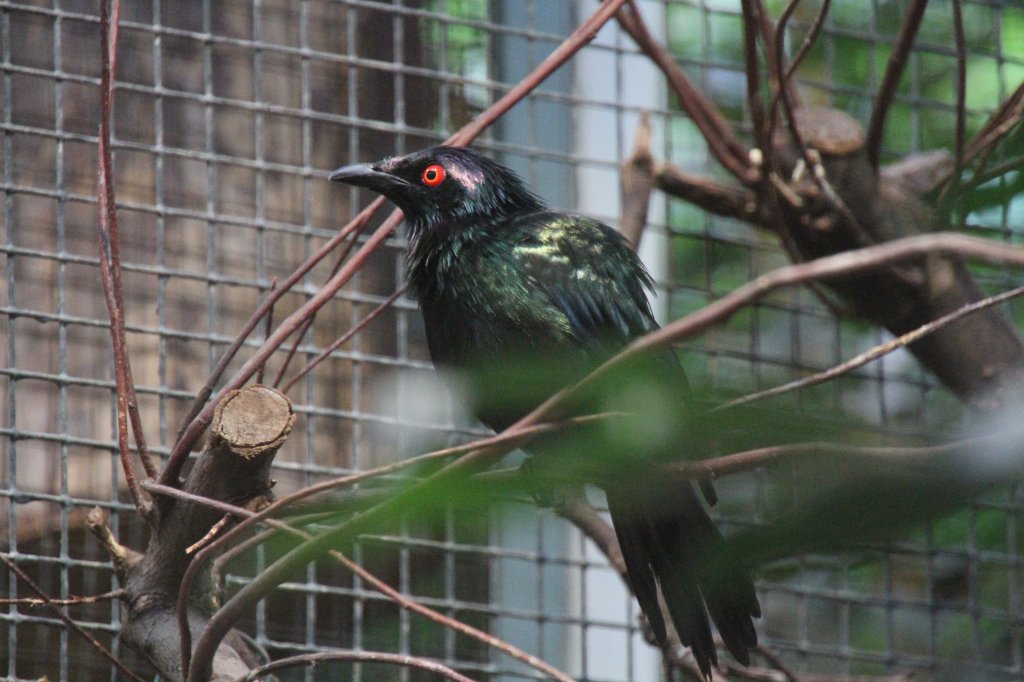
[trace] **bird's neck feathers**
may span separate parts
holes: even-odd
[[[408,224],[411,247],[407,264],[411,282],[421,295],[438,286],[442,286],[448,271],[471,244],[479,240],[499,238],[512,218],[544,210],[545,206],[541,199],[527,189],[517,175],[502,167],[496,165],[481,176],[461,179],[467,196],[455,206],[444,209],[422,212],[411,216]]]
[[[427,221],[410,221],[410,249],[407,259],[407,275],[417,299],[423,303],[449,288],[451,274],[467,249],[475,243],[487,240],[506,220],[474,214],[470,216],[460,217],[448,216],[447,220],[435,222]]]

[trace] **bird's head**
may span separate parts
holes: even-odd
[[[413,237],[434,229],[454,229],[468,221],[495,218],[521,211],[540,210],[543,206],[539,199],[529,191],[514,172],[468,148],[450,147],[436,147],[402,156],[391,157],[375,163],[351,165],[336,169],[329,179],[368,188],[387,197],[403,211],[412,228]]]

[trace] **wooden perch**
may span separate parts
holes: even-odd
[[[865,135],[858,122],[841,111],[821,108],[798,109],[795,121],[810,153],[821,162],[808,169],[791,135],[780,133],[774,142],[774,156],[779,165],[779,172],[804,202],[799,209],[783,201],[778,202],[787,233],[802,259],[807,260],[904,237],[938,231],[944,227],[942,218],[917,192],[932,186],[942,160],[935,158],[915,165],[903,164],[888,172],[876,172],[865,147]],[[984,297],[961,258],[950,255],[931,255],[899,265],[827,280],[827,284],[859,315],[885,327],[898,336]],[[946,326],[910,345],[908,349],[954,393],[970,405],[995,410],[1005,403],[1008,393],[1019,391],[1024,373],[1024,343],[1003,315],[994,309],[985,309]]]
[[[107,548],[122,548],[114,553],[115,568],[125,585],[122,635],[127,643],[146,657],[159,671],[163,679],[183,681],[178,623],[175,611],[182,576],[192,558],[187,549],[208,535],[223,520],[223,513],[200,503],[159,497],[154,529],[145,554],[126,562],[127,550],[107,539]],[[214,414],[211,438],[184,482],[182,490],[191,496],[209,498],[242,506],[268,498],[272,482],[268,475],[274,456],[288,436],[296,417],[289,402],[282,394],[269,387],[254,385],[230,392],[218,405]],[[239,635],[227,637],[218,649],[213,666],[213,680],[237,679],[262,662]],[[216,578],[212,570],[204,570],[189,597],[189,625],[194,638],[220,604]]]

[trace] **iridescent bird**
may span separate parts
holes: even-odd
[[[431,356],[436,366],[469,375],[472,408],[483,423],[500,431],[562,386],[579,379],[635,338],[657,328],[646,293],[653,283],[636,254],[615,230],[593,219],[549,210],[513,171],[467,148],[438,147],[376,162],[339,168],[329,178],[384,194],[403,211],[409,227],[408,281],[421,307]],[[752,619],[761,613],[753,585],[745,569],[701,562],[723,541],[691,483],[649,471],[651,461],[620,453],[624,465],[598,484],[604,489],[632,588],[660,644],[668,647],[668,635],[658,600],[659,589],[682,644],[689,646],[706,678],[717,658],[708,618],[709,613],[731,654],[745,666],[757,639]],[[685,420],[687,396],[686,377],[674,354],[665,352],[645,360],[647,373],[661,390],[647,392],[674,403]],[[519,379],[512,360],[557,363],[562,370]]]

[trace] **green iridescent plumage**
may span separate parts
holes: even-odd
[[[422,309],[431,357],[437,366],[461,371],[469,377],[471,403],[481,421],[500,431],[565,384],[578,380],[633,339],[657,327],[646,297],[652,282],[639,259],[617,232],[596,220],[547,210],[513,172],[471,150],[441,147],[336,171],[331,178],[370,188],[388,197],[402,209],[410,227],[409,281]],[[609,507],[634,591],[662,645],[669,641],[658,603],[659,587],[681,641],[691,648],[705,677],[717,660],[708,620],[709,612],[731,653],[744,664],[757,640],[752,618],[761,614],[752,583],[742,570],[716,575],[699,560],[722,540],[690,483],[643,471],[645,463],[621,451],[616,469],[628,474],[600,482],[607,492]],[[641,410],[665,407],[685,420],[686,378],[674,355],[662,354],[644,360],[640,371],[653,380],[643,391]],[[541,365],[554,371],[530,371]]]

